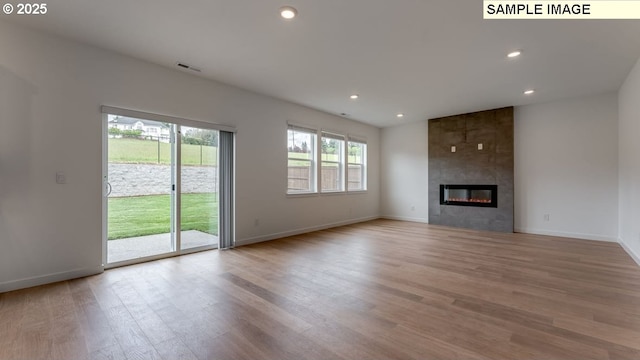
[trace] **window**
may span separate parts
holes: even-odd
[[[341,193],[346,191],[357,192],[367,190],[367,147],[366,140],[358,137],[347,136],[327,131],[320,132],[310,127],[289,124],[287,133],[288,163],[287,194],[332,193]]]
[[[323,192],[335,192],[344,191],[344,136],[330,133],[322,132],[321,149],[321,187]]]
[[[311,193],[316,191],[316,130],[290,125],[289,125],[287,134],[288,138],[288,185],[287,194]]]
[[[367,189],[366,178],[366,143],[363,141],[350,138],[348,144],[348,172],[347,176],[348,182],[348,191],[364,191]]]

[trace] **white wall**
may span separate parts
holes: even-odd
[[[0,291],[84,275],[101,271],[101,104],[237,126],[237,185],[236,214],[238,243],[251,242],[342,223],[379,217],[379,129],[299,106],[81,44],[0,22]],[[363,136],[368,139],[369,191],[365,194],[286,198],[286,120]],[[67,174],[67,185],[57,185],[54,178],[58,170]],[[259,219],[259,226],[254,226],[255,219]]]
[[[617,99],[615,93],[551,103],[517,107],[515,113],[515,231],[609,241],[617,241],[618,198],[617,193],[617,140],[618,136],[617,119]],[[544,214],[549,214],[549,221],[544,221]]]
[[[381,212],[385,218],[423,222],[428,222],[428,127],[426,121],[422,121],[394,127],[384,128],[381,136],[382,142],[381,161],[382,165],[381,180],[382,189],[381,194]]]
[[[515,226],[517,231],[523,232],[610,241],[617,241],[618,204],[617,153],[617,102],[616,93],[602,95],[545,104],[519,107],[515,109]],[[384,217],[403,220],[428,221],[428,130],[427,120],[416,123],[382,129],[382,135],[381,212]],[[549,221],[544,221],[544,214],[550,214]]]
[[[621,88],[618,95],[619,117],[619,232],[620,242],[640,265],[640,58]]]

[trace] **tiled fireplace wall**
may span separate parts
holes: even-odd
[[[513,107],[504,108],[429,120],[428,130],[429,144],[429,223],[482,230],[513,232],[514,214],[514,125]],[[441,184],[459,184],[498,185],[498,208],[445,205],[440,204],[439,193]],[[451,151],[455,145],[455,152]]]

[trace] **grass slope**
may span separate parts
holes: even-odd
[[[122,163],[138,163],[167,164],[171,164],[171,144],[152,140],[146,140],[127,138],[109,138],[108,143],[109,148],[108,151],[109,162]],[[181,144],[182,158],[182,165],[190,165],[217,166],[217,147],[186,144]]]

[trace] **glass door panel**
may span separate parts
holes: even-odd
[[[164,254],[175,251],[173,231],[173,172],[174,154],[170,140],[176,126],[160,122],[121,116],[108,115],[107,136],[107,263],[115,263]]]
[[[181,144],[180,191],[180,250],[217,247],[218,241],[218,141],[218,131],[191,127],[181,126],[180,131]]]

